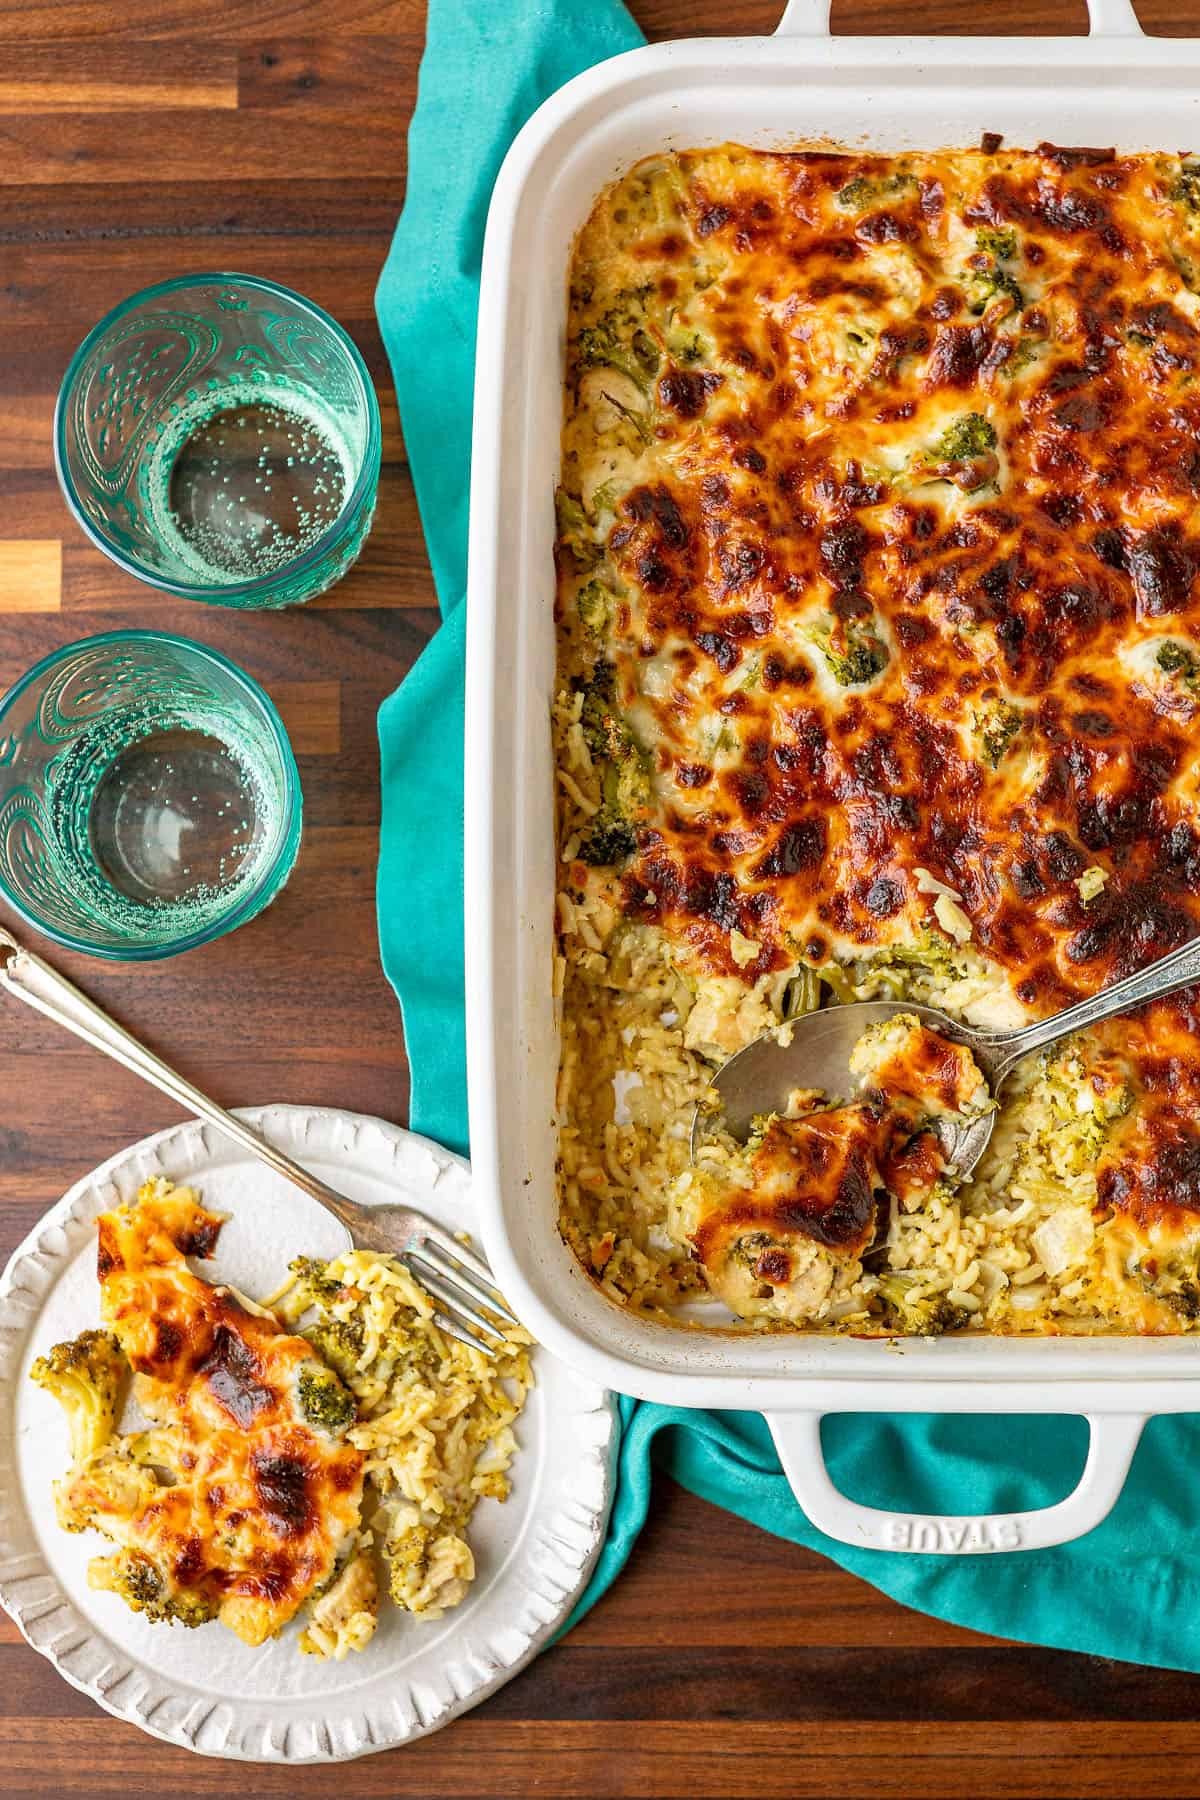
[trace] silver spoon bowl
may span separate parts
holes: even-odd
[[[797,1088],[816,1089],[843,1101],[851,1098],[858,1084],[849,1069],[850,1053],[867,1028],[900,1013],[914,1014],[930,1029],[969,1049],[996,1100],[1015,1065],[1031,1052],[1053,1045],[1068,1035],[1200,981],[1200,938],[1195,939],[1115,984],[1046,1019],[1009,1031],[986,1031],[967,1026],[934,1007],[901,1000],[868,1001],[828,1007],[797,1018],[757,1039],[722,1065],[693,1117],[690,1148],[693,1160],[717,1118],[735,1138],[746,1139],[754,1116],[785,1111],[790,1094]],[[990,1139],[996,1118],[995,1110],[963,1121],[948,1120],[938,1126],[948,1172],[963,1180],[974,1170]]]

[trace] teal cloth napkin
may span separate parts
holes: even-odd
[[[416,666],[379,714],[384,804],[377,905],[383,965],[400,998],[413,1072],[412,1126],[458,1150],[467,1150],[461,845],[464,609],[470,416],[479,263],[488,198],[503,155],[520,125],[553,90],[591,64],[641,43],[640,33],[617,0],[430,0],[427,45],[411,132],[408,197],[378,289],[377,311],[396,382],[404,433],[445,623]],[[811,1546],[912,1607],[1004,1636],[1170,1667],[1200,1669],[1200,1591],[1191,1560],[1200,1547],[1200,1485],[1190,1478],[1200,1445],[1193,1417],[1160,1418],[1148,1428],[1123,1496],[1107,1521],[1085,1539],[1050,1551],[945,1558],[854,1550],[814,1530],[791,1495],[760,1416],[708,1413],[623,1401],[618,1484],[609,1533],[595,1577],[575,1616],[580,1616],[618,1575],[651,1505],[651,1460],[692,1491],[780,1536]],[[825,1450],[833,1479],[850,1497],[870,1504],[960,1515],[1053,1504],[1073,1488],[1083,1465],[1087,1429],[1080,1419],[842,1416],[826,1422]]]

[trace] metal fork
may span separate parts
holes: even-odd
[[[25,948],[0,925],[0,983],[17,998],[144,1079],[185,1109],[213,1124],[316,1201],[341,1222],[357,1247],[397,1256],[441,1308],[433,1315],[441,1330],[492,1360],[497,1351],[489,1339],[503,1336],[498,1320],[519,1323],[497,1291],[486,1263],[441,1226],[413,1208],[399,1205],[366,1207],[343,1196],[297,1164],[247,1124],[223,1109],[150,1051],[48,964]]]

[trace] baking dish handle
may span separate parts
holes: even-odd
[[[830,34],[831,0],[788,0],[775,34],[782,36],[826,36]],[[1087,0],[1090,36],[1143,36],[1131,0]]]
[[[779,36],[829,36],[832,0],[788,0],[775,33]]]
[[[1076,1489],[1058,1504],[1030,1511],[976,1516],[928,1515],[886,1511],[853,1502],[835,1488],[826,1469],[821,1444],[820,1413],[786,1413],[766,1416],[784,1471],[795,1496],[810,1522],[832,1539],[862,1548],[950,1555],[1041,1549],[1068,1542],[1089,1532],[1107,1516],[1120,1494],[1147,1416],[1143,1415],[1088,1415],[1090,1442],[1086,1464]]]
[[[1131,0],[1087,0],[1089,23],[1089,35],[1093,37],[1139,37],[1144,35]]]

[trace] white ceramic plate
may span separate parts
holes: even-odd
[[[0,1599],[33,1647],[108,1711],[165,1740],[211,1756],[297,1763],[344,1759],[405,1743],[444,1724],[497,1689],[526,1663],[561,1624],[585,1584],[601,1545],[610,1501],[615,1416],[610,1395],[540,1350],[535,1357],[536,1384],[519,1423],[509,1502],[480,1502],[469,1531],[479,1574],[465,1601],[438,1621],[423,1623],[384,1602],[376,1637],[365,1651],[336,1664],[301,1655],[296,1624],[256,1651],[216,1624],[193,1630],[149,1625],[114,1596],[88,1590],[85,1566],[105,1545],[97,1534],[66,1535],[55,1524],[50,1484],[68,1465],[66,1425],[56,1402],[26,1378],[33,1357],[99,1320],[94,1219],[154,1173],[197,1184],[206,1203],[230,1215],[207,1273],[256,1296],[277,1286],[293,1255],[329,1256],[345,1247],[345,1233],[322,1209],[211,1128],[194,1121],[151,1137],[111,1160],[71,1189],[16,1252],[0,1284]],[[468,1165],[435,1145],[376,1119],[319,1108],[276,1106],[241,1113],[295,1158],[360,1202],[408,1199],[453,1230],[474,1227]]]

